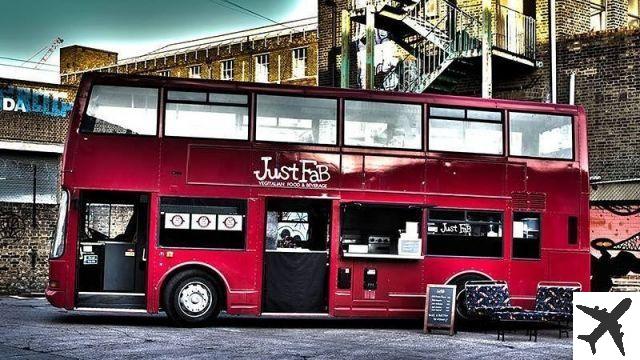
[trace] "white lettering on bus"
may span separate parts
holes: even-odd
[[[263,168],[262,170],[253,171],[256,178],[262,186],[296,187],[315,188],[325,188],[327,184],[322,184],[330,180],[329,167],[312,160],[302,160],[289,166],[284,166],[276,167],[271,165],[272,157],[261,157]]]

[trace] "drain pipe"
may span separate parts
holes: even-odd
[[[551,88],[551,103],[557,103],[557,74],[556,33],[556,4],[555,0],[550,0],[549,3],[550,31],[550,54]]]
[[[569,89],[569,104],[574,106],[575,102],[575,87],[576,71],[572,71],[570,74]]]

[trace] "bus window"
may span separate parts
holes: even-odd
[[[430,210],[428,214],[427,235],[427,255],[486,257],[503,257],[502,212],[484,211],[446,210]]]
[[[344,144],[350,146],[363,146],[420,150],[422,146],[422,105],[379,102],[345,100],[344,127]]]
[[[168,91],[165,116],[165,136],[222,139],[248,140],[248,108],[246,95],[234,95],[226,98],[223,94],[209,94],[209,101],[207,101],[207,93]]]
[[[217,249],[244,249],[245,245],[246,219],[246,204],[245,200],[221,199],[169,198],[163,198],[161,202],[160,217],[160,245],[166,247],[205,248]]]
[[[429,128],[429,150],[503,155],[502,113],[498,111],[492,111],[430,107]]]
[[[157,121],[158,89],[114,86],[97,85],[92,88],[87,110],[80,127],[80,131],[86,133],[119,134],[142,135],[156,135]]]
[[[280,199],[270,199],[267,203],[266,240],[266,249],[270,251],[288,251],[292,250],[305,251],[323,251],[327,249],[330,222],[329,218],[330,210],[330,203],[316,200]]]
[[[510,155],[519,156],[561,159],[573,159],[573,135],[572,118],[567,116],[527,113],[510,112]]]
[[[422,209],[408,206],[393,206],[358,204],[347,204],[343,209],[341,243],[344,254],[348,255],[367,254],[402,255],[405,251],[417,256],[422,255],[422,243],[419,229],[422,217]],[[410,244],[413,250],[406,250]]]
[[[257,95],[256,140],[313,144],[322,144],[335,145],[337,140],[337,100],[333,99],[313,98],[265,95]]]
[[[540,221],[540,214],[536,213],[527,213],[515,212],[513,220],[513,245],[512,258],[530,259],[540,259],[541,244]]]

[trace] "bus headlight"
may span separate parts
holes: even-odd
[[[61,195],[59,206],[59,210],[56,229],[55,233],[52,240],[50,258],[52,259],[59,258],[64,253],[65,241],[66,219],[68,210],[69,202],[69,195],[67,191],[63,189]]]

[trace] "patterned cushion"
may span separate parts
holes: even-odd
[[[534,311],[542,315],[545,321],[558,321],[562,322],[567,321],[571,321],[572,319],[572,314],[570,313],[550,312],[546,311]]]
[[[494,313],[493,316],[495,319],[503,321],[541,321],[546,320],[543,313],[535,311],[520,310],[522,311],[499,311]]]
[[[579,291],[579,288],[575,287],[561,286],[539,286],[537,292],[535,310],[538,311],[550,312],[564,314],[572,314],[573,307],[572,300],[574,291]]]
[[[513,311],[518,311],[523,310],[519,307],[511,306],[509,293],[507,285],[503,283],[499,283],[495,284],[467,285],[465,288],[466,295],[465,304],[470,315],[480,317],[487,317],[498,311],[506,312]]]

